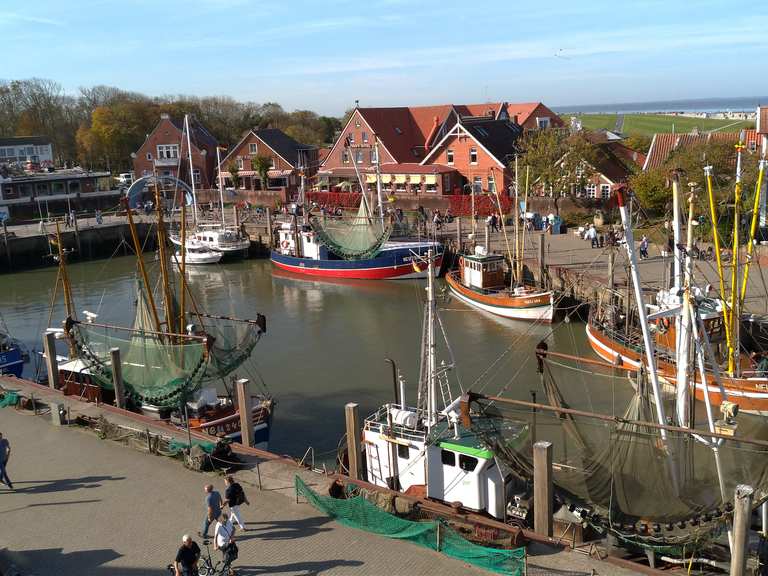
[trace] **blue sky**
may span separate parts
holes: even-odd
[[[339,115],[357,99],[366,106],[471,102],[540,100],[552,106],[708,97],[768,95],[768,2],[689,0],[606,1],[586,0],[524,2],[365,0],[285,1],[217,0],[0,0],[0,35],[3,39],[0,79],[35,77],[53,78],[71,92],[82,86],[106,84],[154,95],[170,94],[225,95],[258,102],[277,101],[289,110],[300,108]]]

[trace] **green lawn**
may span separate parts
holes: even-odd
[[[694,118],[656,114],[633,114],[624,116],[624,133],[631,134],[650,136],[658,132],[672,132],[674,126],[674,132],[689,132],[694,128],[705,131],[721,128],[728,132],[736,132],[744,128],[754,128],[754,121],[742,121]],[[611,130],[615,128],[616,114],[583,114],[579,116],[585,129],[595,130],[602,128]],[[564,115],[566,121],[569,115]]]

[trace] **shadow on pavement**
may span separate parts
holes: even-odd
[[[100,499],[89,499],[87,500],[80,500],[57,502],[34,503],[19,507],[11,509],[5,510],[2,512],[6,513],[34,508],[38,507],[57,506],[76,504],[82,504],[97,503],[103,501]]]
[[[270,574],[289,573],[299,576],[315,576],[329,569],[340,567],[357,567],[362,566],[364,562],[356,560],[325,560],[327,561],[307,562],[299,562],[273,566],[235,566],[236,573],[240,576],[253,576]]]
[[[14,481],[15,492],[20,493],[33,494],[37,494],[77,490],[85,488],[95,488],[100,487],[103,482],[125,480],[127,477],[117,476],[87,476],[80,478],[70,478],[54,480],[36,481]],[[31,486],[25,486],[23,485],[34,484]]]
[[[326,532],[331,530],[331,528],[321,527],[331,521],[330,517],[318,516],[298,520],[294,520],[259,522],[250,522],[248,531],[244,533],[239,533],[237,537],[240,540],[249,540],[255,538],[266,540],[284,540],[308,537],[321,532]]]

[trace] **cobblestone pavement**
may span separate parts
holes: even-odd
[[[223,490],[221,478],[185,470],[178,462],[158,456],[151,456],[99,439],[90,432],[52,427],[43,419],[2,408],[0,412],[0,429],[10,441],[13,451],[8,470],[17,490],[13,493],[0,486],[0,544],[20,570],[39,576],[77,576],[160,575],[174,556],[183,533],[197,534],[203,517],[203,484],[210,482]],[[336,524],[306,505],[278,493],[251,489],[249,495],[252,506],[242,507],[249,530],[238,534],[241,555],[237,563],[241,575],[279,574],[283,575],[406,574],[472,575],[484,572],[415,545],[386,539]]]

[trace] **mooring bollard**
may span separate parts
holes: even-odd
[[[534,531],[539,534],[551,537],[553,533],[553,493],[552,470],[552,443],[543,441],[534,443],[533,450],[534,482]]]
[[[113,382],[115,397],[115,403],[118,408],[125,409],[126,405],[125,398],[124,384],[122,374],[122,368],[120,350],[117,346],[110,349]]]
[[[746,572],[746,554],[748,546],[750,524],[752,509],[752,505],[754,490],[751,486],[741,484],[736,487],[734,501],[733,536],[733,543],[731,553],[730,576],[744,576]]]
[[[57,384],[58,376],[58,365],[56,359],[55,332],[47,331],[43,335],[43,339],[45,358],[48,375],[48,384],[51,389],[55,389]]]
[[[349,469],[349,476],[353,479],[361,479],[361,463],[360,454],[361,450],[360,433],[359,407],[357,403],[349,403],[345,405],[345,415]]]
[[[251,399],[249,391],[249,379],[240,379],[236,381],[236,388],[241,428],[241,444],[247,447],[254,447],[254,432]]]

